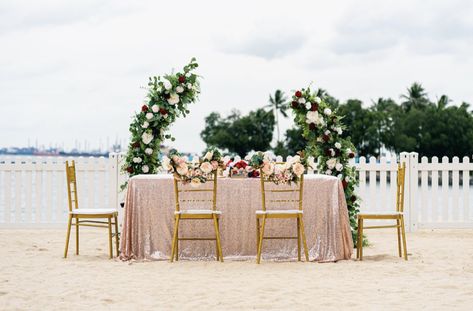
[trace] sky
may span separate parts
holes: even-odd
[[[205,148],[200,136],[206,115],[213,111],[226,115],[234,108],[244,113],[267,104],[269,95],[279,88],[290,95],[294,90],[310,85],[326,89],[330,94],[342,100],[358,98],[368,105],[379,97],[390,97],[397,100],[414,81],[422,82],[432,100],[447,93],[455,105],[464,101],[473,103],[473,0],[431,1],[351,1],[168,1],[66,0],[42,1],[1,0],[0,5],[0,147],[59,144],[68,149],[88,141],[90,148],[97,148],[115,140],[127,141],[129,124],[134,113],[140,109],[146,92],[143,88],[149,76],[161,75],[181,68],[194,56],[200,65],[197,73],[202,76],[200,100],[190,106],[191,113],[184,119],[180,119],[170,128],[177,141],[168,144],[182,151],[197,152]],[[282,121],[282,131],[293,124],[290,118]]]

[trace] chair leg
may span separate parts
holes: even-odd
[[[300,217],[298,217],[297,220],[297,249],[298,261],[301,261],[301,234]]]
[[[171,249],[171,255],[170,262],[174,262],[173,261],[175,257],[176,248],[177,236],[178,232],[177,231],[179,223],[179,217],[177,214],[175,217],[174,230]]]
[[[219,226],[218,222],[217,215],[214,214],[213,217],[214,224],[216,237],[217,249],[217,253],[221,256],[217,256],[217,259],[220,259],[221,262],[223,262],[223,257],[221,249],[221,243],[219,230]]]
[[[303,215],[299,215],[301,227],[301,233],[304,250],[305,256],[305,258],[307,262],[309,261],[309,257],[307,244],[305,232],[305,228],[303,220]]]
[[[108,217],[108,223],[109,241],[109,254],[111,260],[113,257],[113,247],[112,236],[112,232],[111,217]]]
[[[397,233],[398,247],[398,251],[399,257],[402,257],[401,239],[401,227],[400,220],[398,219],[396,220],[397,224]]]
[[[358,222],[357,231],[357,253],[356,258],[359,259],[360,257],[360,250],[362,246],[362,242],[359,241],[361,241],[360,238],[361,224],[361,220],[359,216],[357,222]]]
[[[78,217],[74,218],[76,219],[75,226],[76,224],[76,255],[79,255],[79,219]]]
[[[66,237],[66,241],[64,254],[64,258],[67,258],[68,249],[70,237],[71,228],[72,224],[72,215],[69,215],[68,221],[68,225]]]
[[[363,223],[363,219],[360,219],[359,230],[359,242],[358,242],[360,247],[359,252],[359,260],[362,261],[363,253]]]
[[[118,225],[117,216],[114,216],[115,228],[115,234],[116,250],[117,256],[119,256],[119,236]]]
[[[179,259],[179,225],[176,230],[176,236],[175,253],[175,260],[178,261]]]
[[[266,215],[263,215],[263,221],[259,238],[259,241],[257,255],[257,264],[260,264],[261,257],[261,253],[263,240],[265,227],[266,221]]]
[[[256,217],[256,249],[258,254],[259,245],[260,233],[260,221],[258,217]]]
[[[404,255],[404,259],[407,260],[408,260],[407,251],[407,247],[406,240],[405,229],[404,218],[405,217],[401,216],[401,223],[402,237],[403,243]]]

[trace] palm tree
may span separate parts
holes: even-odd
[[[416,108],[421,109],[428,105],[429,101],[427,97],[427,92],[426,94],[425,90],[420,83],[414,82],[407,90],[408,95],[401,95],[401,99],[402,98],[406,100],[402,103],[402,107],[407,111],[408,111],[412,108]]]
[[[275,92],[273,97],[270,93],[269,98],[269,103],[271,103],[264,107],[267,108],[271,108],[276,118],[277,134],[277,140],[279,143],[280,139],[279,116],[279,112],[280,113],[286,118],[288,117],[287,112],[286,112],[288,108],[287,102],[287,98],[284,93],[284,92],[278,89]]]
[[[440,110],[444,110],[451,100],[447,95],[442,95],[437,101],[437,110],[442,111]]]

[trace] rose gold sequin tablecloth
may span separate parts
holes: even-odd
[[[172,175],[140,175],[129,179],[121,242],[121,259],[153,260],[168,259],[170,255],[175,205]],[[309,251],[310,260],[329,262],[351,258],[353,247],[348,215],[342,184],[336,177],[323,175],[306,175],[304,181],[303,202],[305,229]],[[225,259],[253,259],[256,253],[256,224],[255,211],[261,208],[261,192],[259,179],[218,178],[217,208],[222,212],[220,223],[222,250]],[[288,259],[297,257],[297,240],[263,240],[263,259]],[[215,241],[180,241],[179,246],[180,258],[201,259],[214,259],[216,251]],[[213,222],[208,220],[184,220],[180,222],[179,233],[180,237],[215,237]],[[266,225],[265,236],[297,236],[296,219],[268,219]],[[293,209],[293,205],[285,209]],[[180,209],[187,209],[184,205]]]

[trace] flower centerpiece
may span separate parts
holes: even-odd
[[[220,151],[215,148],[210,148],[202,158],[195,157],[190,163],[186,157],[185,157],[175,150],[173,150],[169,153],[169,157],[165,157],[162,164],[163,168],[174,175],[174,177],[180,180],[185,184],[190,183],[191,186],[196,187],[208,181],[208,179],[213,178],[213,174],[220,169],[224,169],[225,167]]]
[[[255,169],[255,170],[260,169],[267,179],[277,184],[286,184],[297,183],[308,167],[310,162],[303,152],[299,152],[296,156],[292,157],[285,163],[279,163],[274,161],[266,154],[262,152],[256,152],[251,157],[249,165]]]

